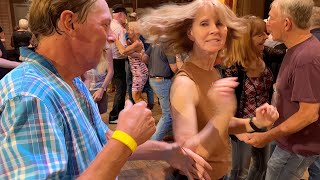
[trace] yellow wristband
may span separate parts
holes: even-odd
[[[137,143],[136,142],[131,136],[124,132],[119,130],[117,130],[113,133],[112,138],[117,140],[121,142],[127,146],[128,146],[130,150],[131,148],[132,153],[136,150],[137,146]]]

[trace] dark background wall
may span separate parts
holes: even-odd
[[[9,44],[10,39],[13,29],[18,23],[16,19],[18,19],[17,14],[21,17],[21,14],[27,14],[27,7],[29,3],[29,0],[0,0],[0,26],[4,29],[6,36],[7,41],[4,45],[9,49],[11,48]],[[269,10],[270,5],[273,0],[220,0],[229,5],[234,5],[237,15],[241,16],[249,14],[258,16],[262,18],[267,18]],[[136,8],[155,7],[159,6],[160,4],[169,2],[169,0],[106,0],[111,8],[115,4],[123,3],[127,7],[132,10],[135,11]],[[170,0],[170,2],[182,3],[191,1],[193,0]],[[314,0],[316,6],[320,6],[320,0]],[[18,9],[24,12],[15,12],[15,9]]]

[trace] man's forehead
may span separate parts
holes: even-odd
[[[269,12],[269,16],[275,17],[279,15],[278,10],[279,9],[275,7],[271,7],[270,11]]]
[[[93,16],[95,16],[99,15],[99,14],[104,16],[108,18],[106,19],[113,19],[111,18],[111,14],[109,8],[109,7],[105,0],[97,0],[92,6],[90,12],[91,12]]]
[[[110,12],[109,9],[109,7],[106,1],[104,0],[97,0],[97,2],[96,0],[92,6],[91,11],[93,12],[102,11],[106,11]]]

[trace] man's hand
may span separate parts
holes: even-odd
[[[247,138],[243,139],[242,140],[246,143],[251,145],[257,148],[262,148],[270,142],[272,141],[272,137],[271,139],[270,136],[268,136],[267,132],[261,133],[256,132],[258,133],[253,133],[247,134]]]
[[[185,175],[190,179],[201,179],[210,180],[210,176],[208,174],[206,170],[212,170],[211,166],[200,156],[195,153],[189,149],[188,148],[180,147],[177,143],[173,143],[172,145],[171,143],[171,148],[167,150],[166,160],[173,168],[178,169]]]
[[[242,133],[240,134],[235,134],[235,135],[240,141],[244,141],[244,142],[249,140],[249,137],[250,133]]]
[[[137,143],[139,145],[143,143],[149,139],[154,133],[156,129],[155,125],[155,121],[150,110],[147,108],[147,104],[143,101],[139,102],[134,105],[133,106],[130,100],[126,100],[125,108],[120,112],[118,120],[118,124],[116,128],[116,130],[120,130],[130,135]]]
[[[237,78],[232,77],[230,78],[225,78],[218,80],[213,84],[208,93],[208,96],[213,105],[213,109],[215,112],[215,116],[220,116],[218,115],[226,116],[230,116],[230,118],[233,116],[236,110],[237,104],[235,95],[234,90],[238,85]]]
[[[96,92],[95,91],[93,95],[92,95],[95,102],[99,102],[101,100],[104,93],[104,89],[103,88],[99,88]]]
[[[275,121],[279,118],[279,114],[277,110],[274,106],[270,105],[267,103],[264,104],[256,109],[256,118],[254,122],[255,125],[259,128],[264,128],[272,126]]]

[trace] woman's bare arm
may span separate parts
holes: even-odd
[[[196,106],[199,100],[198,97],[198,91],[196,86],[192,80],[185,76],[178,76],[173,83],[170,96],[174,131],[176,137],[176,141],[191,149],[198,154],[206,158],[212,153],[218,153],[225,150],[220,146],[225,146],[226,140],[228,138],[229,120],[233,117],[236,106],[236,101],[234,93],[234,89],[238,84],[235,78],[227,78],[216,81],[209,91],[208,96],[212,104],[207,106],[214,111],[214,115],[200,132],[197,131],[197,127]]]
[[[0,67],[4,68],[8,68],[12,69],[18,66],[19,64],[20,66],[20,62],[11,61],[6,59],[0,58]]]
[[[136,52],[140,52],[143,48],[143,46],[141,42],[140,41],[136,41],[126,47],[125,48],[117,38],[115,41],[115,43],[120,53],[125,55],[129,55]]]
[[[199,132],[198,132],[196,112],[196,105],[198,104],[199,98],[198,91],[196,86],[192,80],[185,76],[177,76],[171,88],[170,100],[171,102],[171,109],[173,121],[173,126],[175,137],[176,142],[185,146],[189,148],[201,156],[205,158],[209,157],[211,153],[220,149],[221,145],[224,145],[225,138],[227,138],[228,132],[229,120],[232,115],[231,114],[229,118],[227,112],[225,116],[216,116],[212,119],[208,121],[207,125]]]

